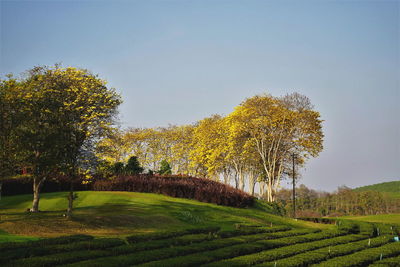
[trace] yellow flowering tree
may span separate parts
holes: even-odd
[[[26,76],[19,83],[18,97],[22,100],[23,108],[17,111],[23,115],[24,120],[17,129],[19,148],[19,152],[22,156],[24,164],[32,170],[34,198],[31,210],[36,213],[39,209],[39,199],[40,187],[44,180],[54,175],[62,173],[72,181],[78,177],[88,174],[89,161],[94,142],[103,136],[115,120],[117,113],[117,108],[121,102],[120,96],[114,90],[107,87],[105,81],[100,79],[86,70],[69,67],[65,68],[56,66],[52,67],[36,67],[30,70]],[[71,189],[69,200],[69,214],[72,209],[73,193]]]

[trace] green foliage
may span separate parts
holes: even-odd
[[[280,259],[292,256],[301,253],[323,247],[340,244],[344,244],[364,238],[366,238],[360,235],[346,235],[332,238],[299,244],[290,244],[290,246],[285,246],[272,249],[255,254],[251,254],[239,257],[232,258],[227,260],[212,263],[206,266],[248,266],[268,261]]]
[[[281,260],[276,261],[277,266],[308,266],[312,264],[327,260],[332,258],[349,254],[369,248],[376,247],[383,245],[387,243],[389,239],[386,237],[378,237],[371,239],[364,239],[360,241],[353,242],[351,241],[355,241],[348,238],[350,243],[346,242],[339,242],[328,244],[329,240],[326,240],[325,244],[319,248],[308,252],[302,253],[298,251],[295,256],[285,257],[286,251],[280,256]],[[258,266],[275,266],[275,261],[257,265]],[[305,244],[306,251],[313,249],[309,244]],[[365,238],[364,236],[358,236],[361,238]],[[345,236],[343,240],[347,237],[350,236]]]
[[[160,164],[160,168],[157,173],[161,175],[168,175],[172,174],[172,170],[170,165],[167,160],[162,160]]]
[[[400,258],[400,256],[393,256],[395,257],[386,258],[386,257],[381,260],[378,260],[374,262],[375,263],[369,265],[369,267],[394,267],[399,266]]]
[[[23,266],[40,267],[49,266],[49,267],[80,261],[88,259],[103,257],[111,255],[110,251],[100,250],[91,250],[87,251],[85,250],[83,251],[76,251],[65,253],[54,254],[37,257],[33,257],[20,259],[9,262],[6,266]]]
[[[1,252],[13,249],[22,248],[29,248],[34,247],[52,245],[63,244],[74,243],[72,242],[83,241],[92,240],[93,238],[92,236],[84,235],[75,235],[71,236],[64,236],[55,238],[43,239],[35,241],[23,242],[0,243],[0,250]]]
[[[158,240],[181,236],[190,234],[207,233],[214,233],[220,230],[220,227],[208,227],[204,228],[196,228],[178,231],[172,232],[159,232],[150,234],[136,235],[128,237],[127,236],[127,241],[130,243],[134,243],[152,240]]]
[[[73,251],[88,250],[104,249],[121,245],[125,243],[123,240],[115,238],[102,238],[98,239],[84,241],[80,241],[76,240],[66,244],[46,244],[38,246],[32,246],[23,248],[19,248],[6,251],[1,255],[0,259],[0,263],[15,259],[19,259],[40,256],[61,253]]]
[[[238,245],[235,247],[246,246],[251,242],[258,240],[273,239],[279,238],[281,236],[275,236],[275,233],[264,233],[266,234],[261,234],[228,238],[218,239],[196,243],[189,245],[168,247],[124,255],[115,256],[87,261],[77,263],[76,266],[82,265],[99,266],[127,266],[168,258],[175,257],[206,251],[211,254],[211,250]],[[286,232],[286,236],[300,234],[304,234],[304,231],[295,230]],[[124,250],[123,253],[127,253],[130,250]],[[136,248],[135,247],[131,247],[132,251]]]
[[[372,191],[383,192],[389,193],[393,193],[400,197],[400,181],[394,181],[390,182],[387,182],[370,185],[365,186],[356,188],[354,189],[353,190],[357,192]]]
[[[112,174],[116,175],[120,175],[124,173],[124,163],[122,162],[118,162],[114,163],[111,167],[111,170]]]
[[[69,67],[64,69],[57,65],[53,67],[35,67],[28,71],[24,77],[18,80],[11,77],[0,83],[0,105],[2,109],[0,124],[0,143],[1,147],[0,160],[3,164],[4,157],[3,150],[13,161],[13,165],[22,168],[29,168],[34,180],[34,199],[32,209],[35,212],[39,211],[39,195],[41,185],[45,179],[62,176],[67,179],[75,180],[87,177],[93,163],[93,141],[102,138],[114,121],[118,106],[121,102],[120,96],[112,89],[106,87],[106,82],[86,70]]]
[[[125,167],[125,174],[129,175],[133,175],[142,173],[144,169],[141,167],[139,162],[136,156],[131,156],[128,161]]]
[[[383,258],[395,256],[400,255],[400,242],[391,243],[381,246],[373,248],[363,250],[349,255],[338,257],[333,258],[315,265],[316,266],[367,266],[371,263],[380,259],[381,254]]]

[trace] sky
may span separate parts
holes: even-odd
[[[122,127],[152,127],[193,123],[213,114],[227,115],[246,98],[266,92],[278,97],[296,91],[309,97],[323,120],[324,149],[317,158],[310,159],[302,173],[301,183],[315,189],[331,191],[342,185],[353,187],[400,179],[400,1],[239,1],[233,0],[171,1],[167,0],[119,1],[0,1],[0,76],[10,73],[17,75],[37,65],[52,65],[56,63],[89,69],[104,79],[122,95],[124,102],[119,110]]]

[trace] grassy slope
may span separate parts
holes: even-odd
[[[393,182],[388,182],[376,184],[360,187],[354,189],[354,191],[360,192],[365,191],[373,191],[384,192],[396,197],[400,198],[400,181],[391,181]]]
[[[98,236],[123,236],[138,233],[161,231],[171,231],[194,227],[213,226],[219,226],[224,230],[233,229],[235,223],[250,223],[257,224],[290,225],[296,227],[329,227],[325,225],[317,225],[310,223],[297,221],[272,215],[264,211],[261,202],[254,208],[241,209],[216,205],[185,199],[175,198],[154,194],[126,192],[86,192],[78,192],[78,197],[74,204],[75,208],[73,220],[67,220],[63,217],[67,203],[67,192],[41,194],[40,208],[43,212],[32,214],[24,211],[31,206],[32,195],[5,197],[0,201],[0,229],[10,234],[16,235],[40,237],[58,236],[68,234],[88,234]],[[0,240],[5,236],[4,232],[0,236]]]

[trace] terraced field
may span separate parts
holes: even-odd
[[[392,231],[399,231],[390,227],[363,222],[342,221],[338,226],[333,229],[324,230],[318,229],[294,228],[287,226],[277,226],[269,227],[257,225],[241,225],[235,230],[221,230],[217,227],[207,227],[129,236],[125,238],[97,238],[87,235],[78,235],[25,242],[4,243],[0,244],[0,266],[142,266],[297,266],[369,266],[398,266],[400,254],[400,242],[393,242]]]

